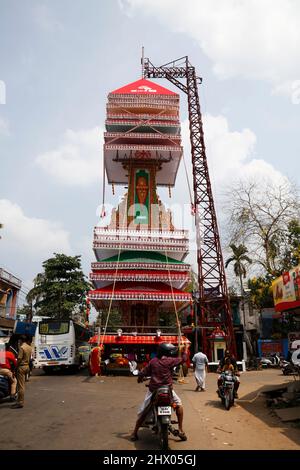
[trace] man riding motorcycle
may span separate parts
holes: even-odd
[[[160,386],[167,385],[172,387],[173,379],[173,368],[181,364],[186,360],[186,355],[183,353],[181,357],[174,357],[178,350],[172,343],[161,343],[158,348],[157,357],[155,357],[138,373],[138,383],[142,382],[145,377],[150,376],[149,388],[146,393],[144,401],[139,410],[137,419],[133,433],[131,435],[131,440],[136,441],[138,438],[138,430],[145,419],[145,411],[150,403],[152,395]],[[178,419],[179,437],[183,440],[188,440],[183,430],[183,407],[180,399],[173,389],[172,390],[173,400],[176,406],[175,410]]]
[[[225,371],[226,370],[231,370],[234,376],[234,397],[238,399],[238,394],[237,392],[240,384],[238,367],[237,366],[236,360],[233,355],[232,357],[229,350],[226,350],[223,359],[220,360],[219,365],[217,371],[218,372],[220,373]],[[222,379],[221,374],[218,378],[218,388],[217,392],[219,395],[219,386],[221,382]]]

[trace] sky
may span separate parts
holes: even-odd
[[[172,0],[48,0],[0,0],[0,157],[1,161],[0,222],[4,223],[0,243],[0,265],[24,281],[21,302],[36,274],[42,270],[42,262],[56,252],[82,256],[83,269],[87,275],[94,255],[91,248],[93,227],[99,222],[99,206],[102,200],[102,134],[104,126],[106,97],[109,92],[141,77],[141,47],[156,66],[187,55],[203,81],[199,88],[209,169],[221,227],[221,238],[227,238],[220,213],[222,191],[236,178],[249,175],[256,178],[267,177],[278,183],[287,177],[300,184],[298,157],[299,153],[300,71],[300,2],[296,0]],[[166,190],[160,191],[163,202],[189,205],[187,182],[182,164],[171,201]],[[186,97],[181,95],[181,120],[186,163],[190,174]],[[110,187],[106,187],[106,202],[115,205],[125,190],[121,186],[113,197]],[[169,82],[159,81],[161,85],[177,91]],[[196,255],[192,251],[190,261]]]

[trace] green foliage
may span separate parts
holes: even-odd
[[[292,219],[288,225],[288,230],[284,242],[284,249],[281,262],[280,268],[280,272],[287,271],[296,266],[300,263],[300,222],[296,219]]]
[[[17,310],[16,314],[17,318],[21,318],[19,317],[25,315],[28,320],[29,317],[30,319],[32,314],[32,310],[31,306],[27,305],[23,305],[22,307],[18,307]]]
[[[264,308],[274,307],[272,288],[271,284],[274,279],[282,274],[282,272],[290,270],[292,267],[297,266],[300,262],[300,224],[298,219],[292,219],[288,224],[288,229],[286,233],[282,235],[280,239],[274,240],[274,253],[275,250],[279,253],[278,247],[281,246],[285,247],[281,250],[280,257],[279,269],[273,272],[273,275],[267,273],[263,276],[257,278],[253,278],[248,281],[248,285],[251,292],[251,297],[253,302],[259,309]]]
[[[191,293],[198,290],[198,284],[197,275],[192,269],[190,272],[190,279],[186,286],[185,285],[184,291],[187,292]]]
[[[254,277],[248,280],[248,286],[250,290],[251,301],[258,309],[274,307],[274,304],[271,284],[272,282],[272,277],[268,275],[264,276]]]
[[[239,278],[240,284],[241,295],[244,295],[243,283],[242,278],[245,278],[247,273],[246,264],[251,264],[252,260],[247,256],[248,249],[242,244],[238,245],[232,243],[229,245],[233,253],[231,257],[226,260],[225,267],[226,269],[230,263],[234,263],[233,267],[235,275]]]
[[[37,275],[34,281],[34,286],[27,295],[27,302],[33,302],[34,307],[39,315],[65,319],[71,317],[74,313],[83,312],[85,307],[85,294],[92,286],[87,282],[81,268],[81,263],[80,256],[70,256],[54,253],[54,257],[47,260],[43,263],[44,272]]]
[[[233,253],[233,256],[226,260],[225,267],[226,269],[230,263],[234,261],[234,272],[236,276],[242,278],[242,277],[246,278],[246,267],[245,263],[252,264],[252,260],[245,254],[249,251],[248,250],[243,244],[238,245],[233,244],[233,243],[229,245]]]

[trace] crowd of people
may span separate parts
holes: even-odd
[[[206,391],[206,375],[209,371],[207,356],[200,350],[190,360],[188,347],[183,346],[178,349],[173,344],[161,343],[156,351],[145,355],[143,362],[137,367],[136,354],[130,352],[124,357],[120,355],[122,360],[126,359],[131,372],[138,369],[138,382],[142,381],[144,377],[150,376],[150,383],[144,401],[139,410],[137,421],[131,437],[132,441],[138,439],[138,430],[144,419],[144,412],[148,405],[154,391],[163,385],[168,385],[172,391],[173,401],[178,420],[179,435],[182,440],[187,440],[186,434],[183,429],[183,408],[181,400],[172,387],[174,372],[174,368],[185,365],[189,367],[193,363],[196,386],[195,391]],[[30,370],[32,351],[31,342],[33,338],[26,336],[21,336],[17,343],[10,340],[5,346],[5,350],[0,351],[0,375],[6,376],[10,383],[10,399],[13,403],[11,409],[24,408],[25,382]],[[221,373],[229,370],[235,377],[234,391],[236,397],[240,382],[236,360],[227,349],[219,364],[217,372]],[[103,365],[104,345],[94,344],[90,354],[89,365],[90,375],[102,375],[101,364]],[[218,376],[218,386],[220,385],[221,375]]]

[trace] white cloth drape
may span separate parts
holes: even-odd
[[[205,389],[205,385],[206,371],[205,369],[201,369],[201,370],[196,368],[195,371],[195,378],[198,386],[201,388]]]

